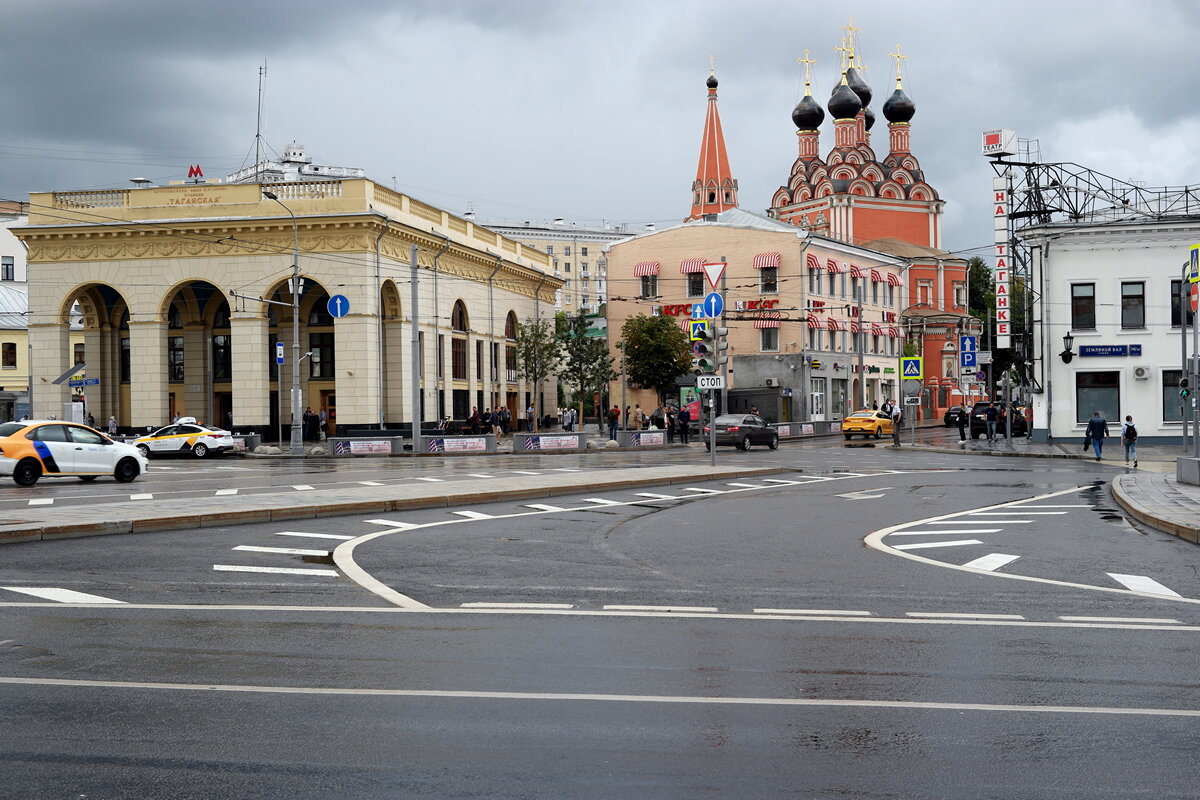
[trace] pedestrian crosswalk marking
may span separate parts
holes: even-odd
[[[152,500],[155,496],[151,493],[142,493],[138,494],[130,494],[130,500]]]
[[[39,505],[51,505],[55,502],[53,498],[38,498],[36,499],[32,499],[28,501],[28,505],[32,506]]]
[[[644,492],[635,493],[636,496],[662,500],[669,499],[678,499],[677,497],[670,495],[658,493]]]
[[[57,602],[79,604],[125,604],[124,602],[91,594],[65,589],[50,587],[18,587],[6,586],[0,588],[9,591],[28,595]]]
[[[564,508],[552,505],[535,503],[533,504],[525,504],[527,508],[532,508],[537,510],[553,512],[566,510]]]
[[[493,515],[469,510],[452,511],[451,513],[470,519],[494,519]]]
[[[995,571],[1019,559],[1019,556],[1009,555],[998,553],[993,553],[986,556],[981,557],[971,561],[963,565],[964,567],[990,571]]]
[[[1146,593],[1180,597],[1177,593],[1154,580],[1146,576],[1106,573],[1112,578],[1132,591]]]
[[[583,502],[588,502],[595,503],[601,505],[621,505],[621,503],[617,501],[600,498],[585,498]]]

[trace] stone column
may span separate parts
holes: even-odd
[[[192,322],[185,325],[182,331],[168,331],[168,335],[182,335],[184,342],[184,384],[172,384],[173,389],[177,394],[177,412],[182,416],[193,416],[209,423],[211,415],[209,409],[211,388],[210,345],[203,322]],[[212,424],[220,424],[212,420]]]
[[[373,427],[378,424],[380,393],[377,316],[353,313],[335,321],[335,384],[337,395],[337,422],[338,426]]]
[[[41,324],[31,322],[28,333],[31,350],[31,370],[33,391],[31,416],[35,419],[44,419],[50,416],[61,417],[63,413],[63,404],[70,401],[69,387],[66,382],[55,386],[52,382],[65,372],[72,362],[68,325],[64,323]]]
[[[269,336],[269,323],[265,316],[250,317],[235,317],[231,319],[232,355],[233,419],[236,430],[245,430],[253,426],[257,431],[266,429],[270,421],[270,392],[268,359],[274,359],[274,353],[268,352]]]
[[[167,324],[161,320],[144,322],[130,322],[131,376],[130,393],[130,424],[136,428],[162,425],[168,423],[166,349]]]
[[[412,420],[408,391],[409,373],[411,367],[411,344],[409,339],[411,328],[397,320],[384,320],[384,356],[385,420],[390,423]]]

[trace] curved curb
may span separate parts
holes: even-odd
[[[1164,518],[1155,516],[1134,502],[1120,485],[1120,478],[1125,476],[1120,476],[1109,483],[1110,492],[1116,502],[1128,513],[1136,519],[1158,530],[1175,536],[1190,542],[1200,544],[1200,528],[1178,524]]]

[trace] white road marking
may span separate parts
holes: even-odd
[[[753,613],[760,614],[814,615],[853,616],[870,616],[873,612],[861,610],[832,610],[810,609],[788,609],[756,608]]]
[[[236,495],[239,491],[236,487],[231,489],[220,489],[215,492],[215,496],[219,496]]]
[[[53,498],[39,498],[37,499],[32,499],[28,501],[28,505],[32,506],[39,505],[51,505],[55,502]]]
[[[1025,509],[1050,509],[1073,508],[1090,508],[1095,507],[1091,504],[1069,504],[1053,505],[1049,504],[1027,505],[1023,505],[1014,506],[1014,508]]]
[[[316,569],[248,566],[238,565],[225,565],[217,564],[213,566],[214,571],[260,573],[338,577],[339,573],[335,570],[329,569]]]
[[[415,480],[429,482],[442,482],[445,480],[441,478],[431,477],[416,477]]]
[[[604,605],[602,609],[612,611],[638,611],[661,612],[686,612],[690,613],[715,612],[719,610],[715,607],[683,606],[630,605]]]
[[[855,500],[866,499],[875,499],[884,497],[884,494],[869,494],[869,492],[884,492],[894,487],[881,487],[877,489],[866,489],[853,492],[835,495],[838,497]]]
[[[385,484],[380,482],[372,481],[360,481],[358,482],[360,485],[371,486],[384,486]]]
[[[601,498],[585,498],[584,502],[594,503],[600,505],[624,505],[618,501],[609,500]]]
[[[535,503],[533,504],[525,504],[525,506],[531,508],[543,511],[553,512],[566,510],[564,508],[552,505]]]
[[[743,488],[752,489],[763,488],[759,485],[742,483],[729,483],[726,485],[738,488]]]
[[[1063,511],[1027,511],[1023,508],[1019,508],[1013,511],[986,511],[972,512],[970,516],[1024,516],[1047,515],[1064,515],[1069,512]]]
[[[233,466],[216,466],[213,468],[217,470],[238,471],[261,471],[256,468],[252,468]],[[157,468],[161,469],[164,467],[159,467]],[[174,470],[174,467],[170,468]]]
[[[540,475],[540,472],[530,471],[516,470],[512,470],[513,474],[530,475]]]
[[[18,587],[6,586],[0,588],[5,590],[29,595],[56,602],[78,604],[124,604],[123,601],[116,600],[86,593],[65,589],[49,587]]]
[[[329,556],[332,551],[322,550],[272,547],[264,546],[242,545],[231,548],[236,551],[240,551],[264,553],[290,555],[313,556]]]
[[[134,682],[34,677],[0,676],[0,684],[68,688],[96,688],[161,691],[217,692],[239,694],[261,694],[384,697],[495,701],[500,700],[527,701],[635,703],[648,704],[798,707],[881,708],[919,711],[986,712],[1014,712],[1030,714],[1074,714],[1200,718],[1200,710],[1185,708],[1113,707],[1096,706],[1010,705],[949,702],[820,698],[661,695],[507,692],[454,690],[250,685],[203,683]]]
[[[469,510],[462,510],[458,511],[453,511],[450,513],[470,519],[491,519],[495,518],[493,515]]]
[[[468,474],[467,477],[487,478],[491,478],[495,477],[494,475],[477,473],[478,474]]]
[[[581,470],[574,468],[552,468],[551,471],[572,472],[577,472]]]
[[[692,487],[687,487],[682,490],[696,492],[704,494],[724,494],[721,490],[710,489],[706,488]]]
[[[673,500],[679,498],[675,496],[665,494],[648,492],[639,492],[634,495],[646,498],[664,500],[669,499]]]
[[[293,489],[300,491],[312,490],[315,488],[310,485],[293,485]]]
[[[763,483],[769,483],[783,485],[796,485],[800,482],[797,481],[780,479],[763,478]]]
[[[321,533],[316,533],[292,531],[284,531],[282,532],[276,532],[275,535],[285,536],[315,538],[341,540],[350,540],[357,537],[346,535],[341,535]]]
[[[959,540],[947,542],[941,542],[919,543],[903,545],[892,545],[893,548],[899,550],[909,550],[942,547],[973,545],[983,544],[978,540],[970,539],[972,540]]]
[[[1132,591],[1180,597],[1179,594],[1146,576],[1106,573],[1112,578]]]
[[[516,609],[555,609],[560,610],[573,608],[573,604],[535,603],[505,603],[473,602],[460,604],[462,608]]]
[[[1024,620],[1024,616],[1011,614],[988,614],[982,613],[978,614],[966,613],[938,612],[906,612],[906,616],[915,618],[938,619],[983,619],[1006,620]]]
[[[386,519],[370,519],[364,521],[369,524],[381,525],[402,530],[420,527],[420,525],[406,522]]]
[[[964,567],[989,571],[995,571],[1020,558],[1019,556],[1008,555],[999,553],[993,553],[986,556],[981,557],[971,561],[963,565]]]
[[[1006,520],[998,521],[994,520],[984,521],[980,521],[961,519],[952,519],[954,520],[933,521],[925,523],[931,525],[990,525],[1001,524],[1005,525],[1020,524],[1031,524],[1034,520]]]
[[[152,500],[155,496],[151,493],[142,493],[138,494],[130,494],[130,500]]]
[[[892,533],[891,536],[939,535],[945,535],[952,534],[956,535],[965,534],[980,534],[1001,532],[1001,528],[983,528],[981,529],[951,529],[931,530],[927,531],[923,530],[913,531],[909,530]]]
[[[1168,618],[1135,618],[1113,617],[1066,616],[1061,616],[1058,618],[1064,621],[1083,622],[1108,622],[1135,623],[1137,622],[1155,624],[1182,624],[1179,620]]]

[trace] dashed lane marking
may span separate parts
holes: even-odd
[[[565,509],[562,507],[546,504],[533,503],[535,504],[525,504],[527,508],[532,508],[538,510],[550,512],[564,511]]]
[[[983,543],[979,540],[972,539],[968,540],[958,540],[946,542],[938,542],[918,543],[902,545],[892,545],[893,549],[902,550],[910,550],[943,547],[978,545]]]
[[[332,551],[324,550],[272,547],[266,546],[243,545],[232,548],[233,550],[238,551],[288,555],[313,556],[329,556]]]
[[[285,536],[340,540],[350,540],[357,537],[349,535],[342,535],[322,533],[316,533],[293,531],[276,532],[274,535]]]
[[[213,566],[214,571],[258,573],[334,577],[339,577],[340,573],[332,569],[294,568],[246,566],[242,565],[227,565],[217,564]]]
[[[1058,616],[1060,620],[1072,622],[1090,622],[1107,623],[1111,622],[1124,623],[1171,624],[1182,624],[1180,620],[1169,618],[1139,618],[1084,616]]]
[[[305,491],[314,489],[314,487],[310,485],[293,485],[292,488],[298,491]]]
[[[240,491],[236,488],[229,489],[220,489],[215,492],[215,496],[221,496],[236,495]]]
[[[718,611],[718,607],[696,606],[668,606],[646,605],[604,605],[602,609],[610,611],[664,612],[701,613],[714,613]]]
[[[1067,511],[1028,511],[1023,508],[1017,508],[1012,511],[986,511],[972,512],[970,516],[1025,516],[1054,515],[1064,515],[1068,513]]]
[[[1001,528],[983,528],[981,529],[955,529],[903,531],[893,533],[892,536],[942,535],[980,534],[1001,532]]]
[[[366,486],[384,486],[385,484],[380,482],[374,481],[360,481],[356,483]]]
[[[28,505],[32,506],[41,505],[51,505],[55,502],[53,498],[38,498],[36,499],[32,499],[28,501]]]
[[[474,473],[476,474],[468,474],[467,477],[488,478],[494,478],[495,476],[491,474]]]
[[[1106,573],[1113,579],[1133,591],[1178,597],[1182,596],[1154,580],[1146,576]]]
[[[122,601],[71,590],[51,587],[18,587],[6,586],[0,588],[9,591],[28,595],[57,602],[76,604],[124,604]]]
[[[762,488],[760,485],[743,483],[728,483],[727,486],[739,488],[753,489],[758,488]]]
[[[514,609],[536,609],[565,610],[574,608],[573,604],[537,603],[515,603],[493,602],[471,602],[461,604],[462,608]]]
[[[516,470],[512,470],[513,474],[530,475],[540,475],[540,472],[530,471]]]
[[[1026,619],[1022,615],[1006,614],[968,613],[944,612],[906,612],[906,616],[915,618],[934,619],[974,619],[1015,620],[1022,620]]]
[[[637,492],[634,496],[644,497],[652,499],[667,500],[674,500],[679,498],[675,496],[666,494],[647,492]]]
[[[964,567],[989,571],[995,571],[1019,559],[1019,556],[993,553],[986,556],[981,557],[971,561],[963,565]]]
[[[495,516],[485,513],[467,510],[458,510],[450,513],[470,519],[480,520],[485,519],[493,519]]]
[[[755,608],[753,613],[760,614],[809,615],[864,616],[871,616],[872,612],[861,610],[832,610],[810,609],[786,609],[764,608]]]
[[[151,493],[141,493],[137,494],[130,494],[130,500],[152,500],[155,496]]]
[[[989,525],[1002,524],[1006,525],[1021,524],[1031,524],[1034,520],[1007,520],[997,521],[993,520],[985,521],[977,521],[962,519],[952,519],[954,520],[932,521],[925,524],[932,525]]]
[[[431,477],[418,477],[414,480],[429,482],[442,482],[446,479],[441,478]]]

